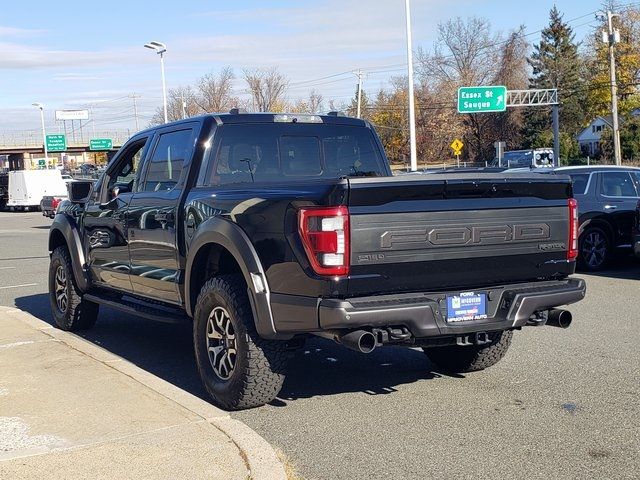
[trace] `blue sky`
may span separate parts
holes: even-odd
[[[37,101],[45,104],[46,122],[49,128],[57,129],[53,117],[55,109],[93,107],[95,126],[98,131],[127,128],[134,129],[132,100],[127,95],[137,93],[142,128],[161,101],[159,62],[155,54],[142,45],[155,39],[167,43],[166,66],[168,88],[193,84],[202,76],[229,65],[240,78],[243,68],[277,66],[291,81],[290,100],[305,97],[313,87],[327,99],[347,103],[355,88],[355,77],[347,75],[318,80],[322,77],[362,68],[369,72],[364,89],[372,93],[383,87],[390,76],[403,74],[405,55],[404,0],[334,0],[260,1],[238,0],[233,2],[112,0],[103,2],[77,1],[22,1],[3,2],[0,29],[0,132],[38,128],[39,114],[30,104]],[[601,7],[598,0],[543,0],[523,2],[515,0],[412,0],[413,47],[432,48],[438,24],[453,17],[483,16],[490,19],[495,29],[505,32],[524,24],[530,41],[536,43],[540,36],[534,33],[548,24],[548,12],[555,2],[574,28],[579,39],[588,34],[595,24],[591,13]],[[234,88],[239,96],[245,95],[243,82],[239,77]]]

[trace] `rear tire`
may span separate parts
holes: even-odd
[[[480,346],[451,346],[427,348],[423,349],[425,353],[433,363],[442,368],[449,371],[459,373],[465,373],[482,370],[498,363],[505,355],[511,343],[513,331],[503,331],[489,334],[493,341],[491,344]]]
[[[49,296],[52,315],[58,328],[68,331],[84,330],[93,327],[97,319],[99,305],[82,298],[82,293],[78,288],[75,282],[72,263],[68,249],[61,245],[52,252],[49,271]]]
[[[223,275],[211,279],[204,284],[198,298],[194,314],[194,347],[198,372],[205,388],[215,404],[227,410],[238,410],[261,406],[272,401],[278,394],[284,381],[288,354],[286,342],[262,339],[257,333],[245,283],[241,275]]]
[[[581,268],[586,271],[596,272],[605,268],[610,260],[611,252],[611,242],[606,232],[602,229],[598,227],[590,227],[583,232],[579,239],[579,264]]]

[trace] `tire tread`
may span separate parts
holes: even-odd
[[[251,308],[246,290],[246,285],[242,276],[233,274],[214,277],[208,280],[203,286],[197,300],[194,318],[198,318],[205,313],[201,309],[209,303],[209,296],[216,292],[229,302],[229,306],[237,316],[236,336],[245,334],[247,341],[246,364],[239,381],[233,386],[226,399],[211,390],[204,379],[202,368],[210,368],[210,364],[202,365],[197,361],[199,372],[205,387],[216,403],[227,409],[236,410],[251,408],[263,405],[272,401],[278,394],[283,384],[287,361],[289,356],[285,342],[264,339],[259,336],[256,330]]]
[[[63,330],[72,331],[86,330],[92,328],[95,324],[98,316],[99,306],[92,302],[83,299],[82,293],[77,286],[73,274],[73,264],[68,250],[66,246],[58,246],[52,253],[51,259],[52,263],[57,256],[66,267],[67,282],[71,282],[68,291],[68,306],[66,314],[62,317],[56,313],[56,309],[55,300],[51,297],[54,293],[50,291],[52,313],[57,327]]]

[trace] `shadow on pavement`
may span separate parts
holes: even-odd
[[[289,363],[287,378],[280,394],[272,405],[283,406],[290,400],[351,392],[363,392],[371,395],[392,394],[399,385],[440,377],[445,374],[434,370],[427,357],[419,350],[392,347],[377,349],[368,355],[353,352],[324,339],[312,338],[300,349],[293,353]],[[191,324],[172,325],[124,315],[119,312],[102,307],[98,321],[93,329],[76,334],[124,358],[151,373],[201,398],[207,398],[196,371],[192,343]],[[49,299],[45,293],[17,298],[15,302],[17,307],[49,323],[53,322],[50,312]]]
[[[576,273],[581,274],[617,279],[640,280],[640,259],[639,259],[632,255],[624,254],[618,254],[612,258],[606,269],[596,272],[589,272],[579,271]]]

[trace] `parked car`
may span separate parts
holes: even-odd
[[[577,214],[569,177],[475,172],[393,177],[379,139],[368,121],[334,115],[232,113],[201,116],[154,127],[132,136],[119,151],[95,185],[80,180],[69,185],[69,199],[54,218],[49,237],[51,256],[49,275],[50,303],[55,325],[68,331],[92,327],[100,304],[152,319],[174,322],[192,319],[195,358],[202,383],[215,403],[227,409],[252,408],[272,401],[284,382],[288,350],[311,335],[329,338],[363,354],[385,345],[420,347],[439,368],[457,372],[481,370],[497,363],[508,352],[513,332],[527,326],[569,326],[572,314],[556,307],[582,300],[586,289],[584,280],[572,277],[577,253]]]
[[[42,215],[53,219],[61,202],[67,199],[67,195],[62,195],[48,196],[48,195],[43,197],[40,203],[40,208],[42,212]]]
[[[618,248],[629,249],[632,245],[632,233],[637,205],[640,198],[640,168],[608,166],[583,166],[581,167],[562,167],[555,169],[555,173],[571,176],[573,183],[573,193],[578,202],[578,208],[580,228],[579,232],[579,265],[587,271],[597,271],[605,268],[613,252]]]

